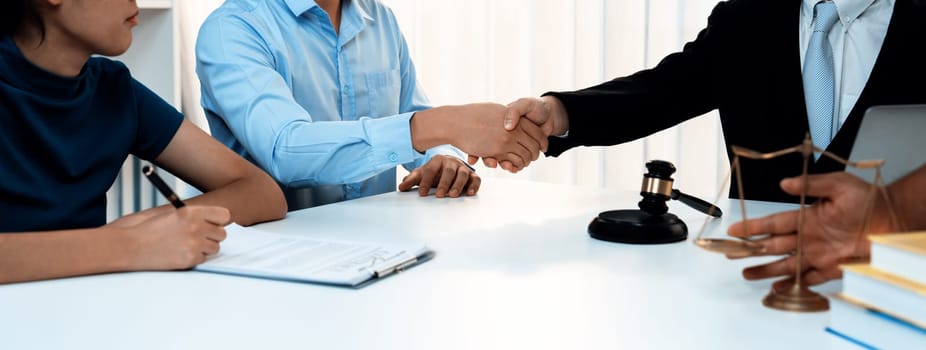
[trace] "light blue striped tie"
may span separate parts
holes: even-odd
[[[814,28],[806,54],[803,70],[803,79],[805,98],[812,140],[816,146],[825,149],[831,141],[835,98],[834,66],[832,49],[827,37],[830,30],[839,18],[834,2],[820,2],[814,6]],[[819,158],[819,154],[815,154],[815,159]]]

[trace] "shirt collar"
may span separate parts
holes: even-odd
[[[318,7],[318,4],[313,0],[284,0],[287,5],[292,12],[294,16],[298,17],[313,8]],[[365,20],[372,21],[374,20],[363,8],[362,6],[358,6],[351,0],[343,0],[344,13],[347,13],[349,9],[355,10],[360,17]]]
[[[845,25],[855,20],[873,4],[878,1],[884,1],[882,0],[833,0],[836,6],[840,21]],[[813,14],[813,8],[821,0],[803,0],[802,11],[804,18],[808,19],[805,23],[812,22]]]
[[[294,16],[299,17],[310,9],[318,6],[316,2],[312,0],[284,0],[287,5],[292,12]]]

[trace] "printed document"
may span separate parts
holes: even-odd
[[[220,252],[194,268],[195,270],[275,279],[348,286],[357,286],[374,279],[380,278],[424,261],[432,254],[425,246],[418,244],[399,245],[317,239],[303,236],[278,234],[232,224],[226,227],[228,236],[221,244]]]

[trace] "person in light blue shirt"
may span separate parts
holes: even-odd
[[[228,0],[207,18],[200,30],[197,45],[197,72],[202,83],[202,104],[213,136],[267,171],[284,187],[290,210],[298,209],[392,191],[396,188],[395,167],[402,164],[411,172],[398,187],[404,191],[417,185],[422,196],[435,186],[437,197],[477,194],[481,178],[462,160],[465,155],[450,143],[476,156],[498,155],[514,164],[508,170],[515,172],[537,158],[547,141],[538,127],[532,124],[508,134],[501,126],[505,106],[489,103],[431,108],[418,82],[406,43],[391,10],[375,0]]]

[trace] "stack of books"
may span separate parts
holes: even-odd
[[[863,348],[886,349],[926,349],[926,232],[874,235],[869,237],[872,242],[870,262],[842,265],[843,275],[843,290],[832,298],[829,325],[825,331]]]

